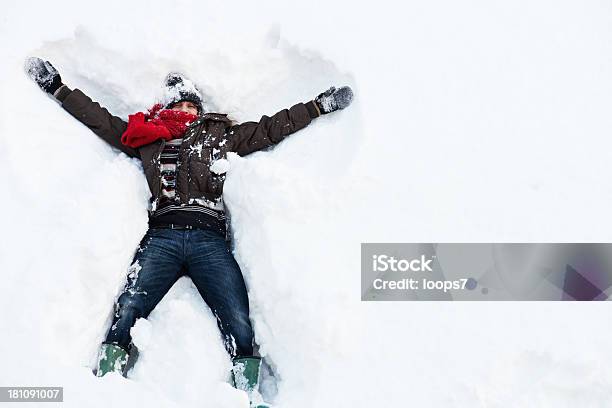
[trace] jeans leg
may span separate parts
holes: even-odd
[[[187,273],[194,283],[204,300],[211,309],[216,318],[223,337],[225,346],[228,352],[232,357],[243,356],[251,356],[253,352],[253,332],[249,316],[249,302],[245,283],[239,266],[233,256],[228,245],[223,236],[212,231],[202,230],[193,230],[189,232],[186,244],[186,265]]]
[[[133,261],[128,270],[127,281],[115,307],[115,312],[112,324],[107,334],[105,342],[119,345],[129,351],[131,342],[130,329],[140,317],[146,318],[163,297],[180,277],[183,261],[183,249],[181,231],[157,229],[149,230],[142,240],[134,256]]]

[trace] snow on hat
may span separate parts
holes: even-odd
[[[187,101],[194,103],[197,107],[200,114],[203,112],[202,99],[202,95],[193,82],[182,75],[178,73],[169,73],[166,77],[165,82],[164,93],[162,97],[162,103],[165,107],[167,109],[178,102]]]

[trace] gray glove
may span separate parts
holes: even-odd
[[[353,93],[351,88],[347,86],[344,86],[338,89],[333,86],[316,97],[314,101],[322,114],[326,114],[338,110],[346,108],[352,101],[353,97]]]
[[[63,85],[60,75],[50,62],[41,59],[37,57],[31,57],[26,60],[25,65],[25,69],[30,78],[36,82],[42,90],[50,94],[52,94]]]

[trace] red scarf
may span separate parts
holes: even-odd
[[[159,139],[169,140],[183,136],[188,124],[196,120],[199,116],[181,111],[176,111],[169,109],[162,109],[162,104],[156,104],[149,110],[147,114],[140,112],[129,116],[127,128],[121,138],[121,142],[125,145],[133,148],[137,148],[154,142]]]

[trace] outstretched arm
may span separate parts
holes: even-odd
[[[72,90],[62,83],[59,73],[49,62],[34,57],[26,60],[26,70],[28,74],[43,90],[52,95],[61,103],[62,107],[106,142],[131,157],[140,157],[138,151],[121,143],[121,137],[127,127],[127,123],[119,117],[113,115],[98,103],[93,101],[79,89]]]
[[[257,122],[247,122],[230,127],[228,138],[232,144],[231,150],[237,152],[241,157],[263,149],[281,142],[287,136],[309,125],[311,121],[319,116],[336,110],[343,109],[351,103],[353,95],[352,90],[348,87],[343,87],[337,90],[333,86],[310,102],[297,104],[288,109],[282,110],[270,117],[265,115]]]

